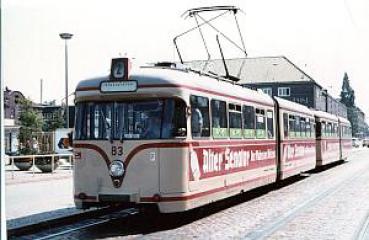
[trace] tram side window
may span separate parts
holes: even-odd
[[[288,138],[288,129],[289,131],[288,126],[288,115],[287,113],[283,113],[283,124],[284,134],[284,138]]]
[[[311,131],[310,118],[306,118],[305,127],[305,135],[307,138],[311,138]]]
[[[258,109],[257,107],[256,112],[256,138],[266,138],[266,123],[265,110],[263,109]]]
[[[242,138],[242,124],[241,109],[241,105],[229,104],[229,119],[230,137],[233,138]]]
[[[337,123],[334,123],[333,126],[333,136],[338,137],[338,128]]]
[[[212,124],[212,133],[214,138],[227,138],[228,136],[227,117],[226,108],[226,104],[224,101],[216,100],[212,100],[211,103]]]
[[[316,123],[315,125],[314,119],[310,119],[311,133],[311,137],[314,138],[315,138],[316,132],[316,128],[315,130],[316,126]]]
[[[162,138],[183,137],[187,136],[186,109],[186,104],[183,100],[179,100],[170,99],[165,102],[164,114],[163,118],[164,118],[162,129]]]
[[[322,132],[322,123],[320,122],[316,122],[316,136],[317,138],[322,137],[323,133]]]
[[[186,104],[184,101],[178,100],[179,101],[175,101],[175,105],[173,121],[174,128],[173,135],[174,136],[182,137],[187,135],[187,130],[186,111]]]
[[[340,127],[341,132],[341,136],[347,137],[346,136],[345,127],[343,126]]]
[[[192,136],[195,137],[209,137],[210,135],[209,109],[209,102],[208,98],[199,96],[193,96],[193,94],[190,98],[191,106],[191,122]]]
[[[326,136],[331,137],[332,135],[332,123],[328,122],[330,123],[327,123],[326,132]]]
[[[301,129],[300,118],[299,116],[295,116],[295,136],[296,138],[300,138],[301,136]]]
[[[327,136],[326,133],[326,123],[325,122],[321,122],[321,136],[326,137]]]
[[[268,138],[270,139],[274,138],[274,128],[273,115],[273,111],[268,110],[267,113],[267,130]]]
[[[252,139],[250,138],[255,138],[255,111],[254,107],[244,105],[242,110],[243,118],[243,124],[244,128],[243,133],[245,138]]]
[[[307,137],[306,136],[306,119],[302,117],[300,119],[300,136],[303,138]]]
[[[295,116],[291,115],[289,115],[289,137],[294,138],[296,136],[295,133]]]

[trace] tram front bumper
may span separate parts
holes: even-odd
[[[137,193],[127,194],[108,194],[102,193],[98,195],[99,202],[119,203],[121,202],[132,203],[138,203],[139,201],[139,197]]]

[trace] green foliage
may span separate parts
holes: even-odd
[[[64,120],[62,116],[62,112],[60,109],[57,113],[56,111],[54,118],[49,120],[46,120],[43,125],[42,128],[43,131],[50,132],[55,131],[55,129],[64,127]]]
[[[30,143],[32,139],[32,133],[41,131],[42,123],[42,118],[39,113],[34,110],[32,106],[32,101],[28,99],[25,99],[21,101],[21,113],[19,118],[20,124],[20,128],[19,139],[21,143],[25,145],[26,148],[31,148]],[[21,150],[24,151],[28,151],[26,150]]]

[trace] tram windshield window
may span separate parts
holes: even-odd
[[[186,120],[185,111],[186,107],[184,102],[172,99],[165,100],[142,101],[132,102],[98,102],[78,103],[76,106],[76,129],[75,138],[81,140],[109,140],[113,139],[117,140],[130,139],[151,139],[170,138],[180,136],[186,136]]]

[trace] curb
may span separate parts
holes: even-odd
[[[61,225],[66,225],[74,223],[78,221],[85,220],[91,218],[95,218],[107,214],[120,210],[122,209],[120,208],[105,207],[107,208],[103,208],[95,210],[91,210],[83,212],[68,215],[51,219],[46,219],[42,221],[25,225],[19,227],[9,228],[7,230],[8,237],[15,237],[35,233],[47,229],[58,227]]]

